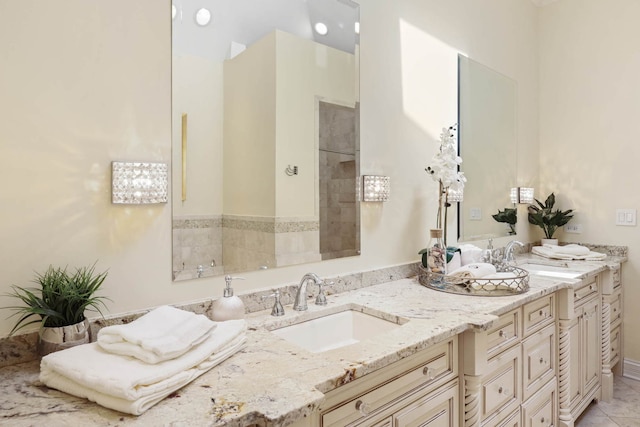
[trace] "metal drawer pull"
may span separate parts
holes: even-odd
[[[372,411],[372,409],[370,405],[366,403],[361,400],[358,400],[355,405],[356,410],[358,410],[362,416],[368,416]]]
[[[508,334],[507,334],[502,330],[499,331],[499,336],[506,339],[508,338]]]
[[[501,394],[507,394],[509,393],[509,389],[507,388],[503,388],[501,385],[498,390],[498,393]]]
[[[435,378],[434,371],[430,367],[426,366],[423,370],[423,375],[427,376],[429,380],[433,380]]]
[[[544,358],[541,357],[539,361],[541,363],[539,364],[544,364],[545,363]]]

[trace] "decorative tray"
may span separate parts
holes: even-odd
[[[463,278],[452,276],[448,276],[430,272],[420,264],[419,283],[424,286],[439,291],[463,295],[486,296],[505,296],[523,293],[529,291],[529,273],[524,269],[510,265],[502,264],[496,267],[497,273],[512,273],[510,274],[502,274],[500,278]]]

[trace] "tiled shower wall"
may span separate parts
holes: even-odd
[[[357,109],[325,102],[319,102],[319,118],[320,122],[319,145],[319,205],[320,227],[320,251],[323,259],[328,259],[359,254],[360,245],[360,220],[359,203],[357,203],[357,178],[359,174],[359,135],[356,117],[358,113]]]

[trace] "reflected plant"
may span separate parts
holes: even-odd
[[[510,230],[509,235],[516,235],[515,226],[517,222],[517,212],[516,208],[506,208],[502,211],[498,210],[498,214],[493,214],[492,217],[495,221],[508,224]]]

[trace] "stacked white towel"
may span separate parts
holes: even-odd
[[[179,389],[242,349],[246,343],[246,323],[243,319],[214,323],[203,339],[178,356],[153,363],[148,363],[135,356],[146,352],[134,350],[130,356],[110,352],[97,343],[93,343],[74,347],[47,355],[41,361],[40,379],[45,385],[79,397],[86,398],[108,408],[135,415],[139,415],[173,392]],[[176,319],[181,319],[181,313],[177,313]],[[145,329],[145,324],[135,326]]]
[[[128,324],[105,327],[98,332],[97,343],[105,350],[112,353],[135,357],[145,362],[154,364],[180,356],[199,344],[209,337],[216,324],[205,316],[167,306],[160,306],[135,321]]]
[[[589,250],[588,248],[577,244],[572,244],[561,246],[544,244],[543,246],[534,246],[532,249],[532,253],[551,259],[572,260],[584,260],[591,261],[602,260],[606,258],[606,254]]]

